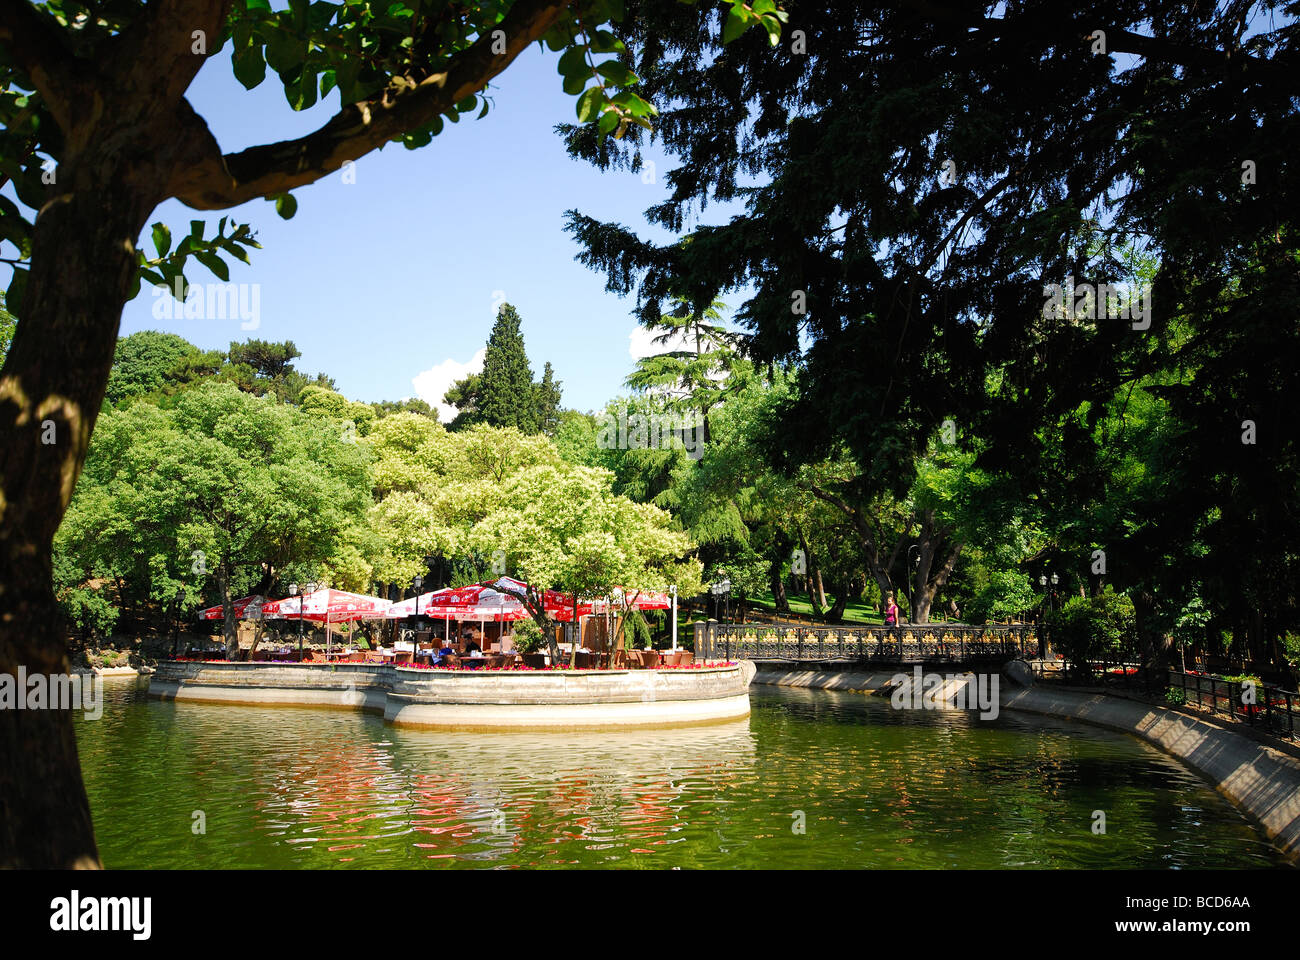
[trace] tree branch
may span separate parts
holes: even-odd
[[[174,102],[182,97],[210,53],[197,54],[193,52],[196,31],[202,31],[205,50],[216,53],[216,41],[227,15],[232,0],[152,0],[137,19],[111,40],[106,60],[106,75],[114,77],[119,90],[148,90],[148,96],[139,98],[143,105]]]
[[[50,17],[26,0],[0,0],[0,42],[14,62],[27,74],[35,88],[43,97],[56,122],[66,134],[71,128],[70,113],[76,101],[79,75],[80,71],[62,32]]]
[[[168,186],[168,194],[196,209],[222,209],[306,185],[375,149],[404,132],[425,125],[471,94],[477,93],[554,24],[566,8],[569,0],[518,0],[494,31],[486,31],[468,48],[451,58],[445,70],[418,79],[395,76],[385,90],[371,99],[347,105],[321,128],[301,138],[252,148],[230,155],[206,153],[193,164],[179,167]],[[505,33],[505,52],[498,54],[491,52],[497,28]]]

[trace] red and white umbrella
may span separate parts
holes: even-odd
[[[231,602],[235,618],[240,619],[266,619],[263,609],[265,602],[265,597],[258,595],[251,595]],[[218,604],[198,612],[198,618],[204,620],[215,620],[224,619],[224,612],[223,605]]]
[[[395,603],[386,611],[385,616],[394,620],[417,615],[462,620],[489,620],[495,622],[513,621],[529,617],[528,612],[518,600],[482,584],[476,584],[465,587],[440,589]]]
[[[548,588],[542,593],[543,610],[555,619],[565,621],[572,619],[573,611],[573,597]],[[478,585],[502,593],[511,599],[516,599],[518,595],[527,595],[531,588],[525,583],[509,577],[499,577],[501,578]],[[591,603],[581,600],[578,605],[578,615],[582,616],[591,613]]]
[[[365,619],[382,619],[391,604],[387,599],[325,588],[303,596],[293,596],[262,604],[262,616],[269,618],[301,619],[329,624]]]
[[[646,610],[666,610],[672,607],[671,596],[667,593],[647,590],[639,591],[615,588],[610,597],[579,603],[579,614],[615,612],[627,609]]]

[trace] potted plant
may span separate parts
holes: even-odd
[[[515,650],[522,655],[525,665],[534,668],[541,668],[545,666],[545,655],[539,652],[545,642],[541,629],[532,619],[525,619],[517,622],[513,632],[513,645]]]

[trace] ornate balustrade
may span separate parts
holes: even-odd
[[[708,622],[695,624],[696,655],[705,659],[744,659],[800,661],[839,660],[874,660],[885,662],[1035,659],[1040,656],[1040,644],[1034,624],[988,625],[976,626],[944,623],[909,625],[897,627],[837,626],[806,626],[795,624],[722,624]]]

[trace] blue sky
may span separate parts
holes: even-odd
[[[122,335],[150,328],[175,332],[207,350],[248,338],[294,341],[303,354],[296,366],[305,373],[327,372],[348,397],[371,402],[417,395],[413,380],[428,370],[421,382],[427,395],[432,381],[449,379],[483,347],[501,294],[517,308],[536,377],[549,359],[564,387],[564,406],[596,410],[619,391],[631,367],[632,301],[604,291],[604,278],[573,260],[579,247],[563,229],[563,212],[569,208],[634,227],[650,238],[667,239],[663,231],[647,226],[642,212],[665,197],[663,155],[648,151],[657,166],[655,182],[646,184],[640,174],[601,171],[568,157],[552,126],[574,118],[575,98],[564,95],[555,65],[559,55],[533,47],[507,69],[490,91],[496,107],[483,119],[450,124],[427,147],[412,152],[395,143],[358,160],[351,185],[337,173],[297,191],[298,213],[284,222],[264,199],[213,215],[195,213],[174,200],[161,205],[151,219],[168,223],[177,239],[188,232],[188,220],[203,216],[214,225],[222,213],[252,225],[264,249],[251,251],[252,266],[232,262],[231,282],[260,284],[260,328],[242,331],[238,320],[158,320],[153,315],[154,298],[147,287],[123,312]],[[301,135],[321,125],[338,107],[337,92],[309,111],[294,113],[273,76],[253,91],[245,91],[232,76],[228,51],[206,63],[188,95],[226,152]],[[186,273],[193,283],[213,279],[196,263]],[[728,216],[726,207],[709,207],[709,222]],[[146,229],[143,249],[154,254]]]

